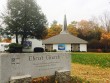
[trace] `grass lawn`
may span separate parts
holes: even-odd
[[[78,64],[76,63],[72,63],[71,66],[71,76],[75,76],[81,78],[82,80],[82,82],[80,83],[110,83],[110,68],[105,68],[97,67],[89,65]]]
[[[72,63],[77,63],[82,64],[95,66],[99,66],[104,68],[108,67],[106,68],[110,68],[110,53],[92,53],[84,52],[80,52],[76,53],[78,52],[73,52],[71,57],[72,59]]]

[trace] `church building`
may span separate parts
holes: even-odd
[[[43,40],[43,42],[42,42],[44,46],[45,50],[50,51],[54,50],[59,51],[82,51],[80,52],[84,51],[87,52],[87,41],[86,41],[82,39],[72,35],[67,32],[67,23],[66,16],[65,14],[64,21],[64,25],[62,30],[60,34],[57,35],[47,39]]]

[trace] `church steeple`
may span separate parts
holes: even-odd
[[[64,15],[64,22],[63,27],[61,33],[62,34],[66,34],[67,32],[67,22],[66,15]]]
[[[64,17],[64,27],[63,27],[65,32],[67,32],[67,23],[66,14]]]

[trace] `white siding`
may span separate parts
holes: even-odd
[[[23,51],[33,52],[34,48],[37,47],[42,47],[42,40],[33,39],[29,39],[26,41],[31,41],[32,43],[32,48],[28,49],[23,49]],[[16,43],[16,39],[14,37],[12,40],[12,43]],[[19,42],[20,44],[21,40],[19,37]]]
[[[12,38],[12,39],[11,43],[16,43],[16,38]],[[21,43],[21,38],[18,38],[18,42]]]
[[[66,44],[66,51],[71,51],[71,44]]]
[[[37,47],[42,47],[42,40],[32,39],[28,39],[28,41],[32,41],[32,48],[28,49],[23,49],[23,51],[29,51],[33,52],[34,48]]]
[[[53,44],[53,51],[55,48],[58,52],[58,44]]]
[[[58,51],[71,51],[71,44],[65,44],[65,50],[58,50],[58,44],[53,44],[53,50],[56,49]]]
[[[86,51],[87,53],[87,44],[80,44],[80,51]]]
[[[8,49],[8,46],[7,48],[4,46],[7,46],[11,43],[0,43],[0,51],[2,52]]]

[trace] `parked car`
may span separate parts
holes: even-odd
[[[34,52],[44,52],[44,49],[41,47],[35,47],[34,50]]]

